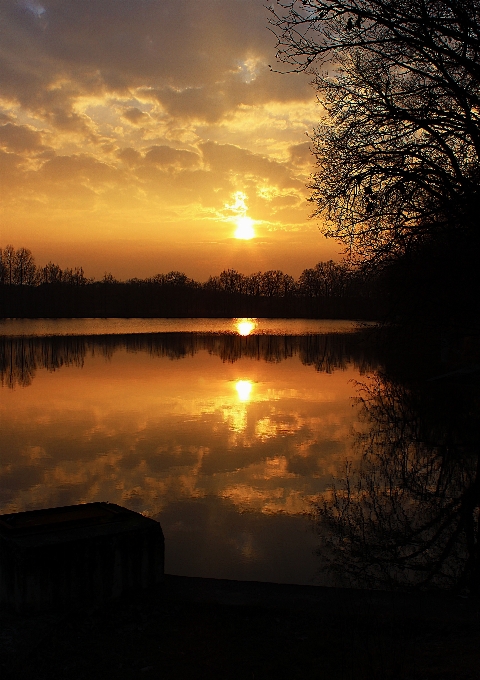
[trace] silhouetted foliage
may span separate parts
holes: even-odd
[[[466,0],[296,0],[276,3],[272,10],[272,28],[278,39],[278,58],[298,71],[308,69],[314,76],[314,85],[326,113],[312,135],[312,150],[318,165],[311,184],[315,215],[324,218],[326,234],[340,240],[354,260],[385,269],[385,265],[405,258],[405,264],[396,269],[397,284],[399,272],[415,266],[417,278],[423,265],[428,268],[430,295],[422,295],[424,307],[440,296],[442,270],[435,263],[443,262],[462,276],[463,290],[457,285],[447,293],[447,304],[463,295],[472,306],[478,293],[478,268],[469,261],[466,275],[462,253],[478,252],[477,206],[479,197],[480,159],[480,0]],[[403,276],[400,289],[406,287],[402,302],[403,314],[408,314],[408,280]],[[398,292],[389,288],[391,296],[398,300]],[[458,239],[462,248],[451,248]]]
[[[0,254],[1,299],[0,304],[0,317],[251,317],[280,317],[373,318],[378,315],[380,296],[372,297],[371,283],[342,263],[320,262],[311,270],[305,270],[296,282],[293,277],[278,270],[273,270],[245,275],[235,270],[228,269],[202,283],[194,281],[181,272],[173,271],[144,279],[134,278],[122,283],[107,271],[99,282],[86,277],[81,267],[63,269],[53,262],[37,269],[31,252],[23,247],[17,251],[8,245]]]
[[[272,21],[278,36],[279,58],[301,69],[310,68],[315,74],[315,85],[328,117],[315,131],[312,145],[320,166],[313,183],[317,214],[327,214],[334,226],[330,232],[364,257],[384,257],[394,251],[404,252],[411,243],[423,237],[433,217],[453,203],[458,208],[466,200],[471,206],[478,193],[480,141],[480,1],[448,0],[437,2],[385,0],[296,0],[278,4],[282,9]]]
[[[9,244],[4,249],[0,249],[0,282],[3,284],[24,286],[22,285],[34,285],[37,281],[37,271],[34,259],[30,250],[23,247],[15,251],[14,247]]]

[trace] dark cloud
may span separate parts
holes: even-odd
[[[303,143],[290,146],[289,150],[290,156],[290,160],[294,165],[299,166],[307,166],[310,168],[312,167],[314,158],[311,149],[311,143],[312,142],[308,141]]]
[[[5,152],[0,148],[0,181],[3,188],[7,186],[15,185],[17,183],[19,175],[18,170],[23,160],[23,158],[17,154]]]
[[[163,145],[161,146],[153,146],[145,155],[145,162],[154,163],[163,166],[173,166],[186,168],[190,168],[198,165],[199,161],[198,154],[185,150],[179,150],[168,146]]]
[[[155,97],[162,105],[169,115],[183,120],[187,119],[204,121],[209,123],[213,123],[217,122],[225,116],[231,109],[231,105],[224,93],[216,87],[201,87],[193,86],[180,90],[169,88],[165,88],[154,92]]]
[[[118,179],[118,171],[106,164],[86,155],[82,155],[62,156],[58,156],[44,163],[42,169],[42,173],[47,179],[66,181],[91,180],[96,182],[109,181]]]
[[[137,125],[148,118],[148,114],[147,114],[136,107],[131,107],[123,112],[122,117],[132,124]]]
[[[117,157],[129,165],[133,165],[139,163],[142,158],[140,152],[131,147],[127,147],[117,151]]]
[[[303,77],[280,76],[269,71],[268,65],[274,53],[274,39],[266,29],[268,14],[261,0],[178,0],[174,3],[157,0],[46,0],[35,11],[8,0],[0,0],[2,15],[4,49],[0,58],[0,86],[4,95],[41,116],[60,129],[89,132],[88,120],[74,109],[77,97],[110,93],[127,94],[137,87],[159,100],[170,115],[199,118],[210,122],[218,120],[239,106],[274,101],[304,100],[312,95]],[[142,111],[133,106],[123,113],[126,119],[136,124],[141,120]]]
[[[290,187],[303,190],[303,184],[297,179],[291,175],[287,167],[279,162],[230,144],[218,144],[214,142],[206,142],[199,145],[205,161],[212,170],[218,172],[234,172],[244,175],[253,175],[272,184],[282,188]]]
[[[27,151],[36,151],[43,150],[42,137],[39,132],[25,125],[15,125],[11,122],[0,126],[0,145],[9,150],[21,153]]]
[[[153,96],[162,105],[169,115],[183,119],[198,120],[212,124],[230,116],[241,106],[259,106],[271,102],[306,101],[312,99],[312,93],[305,85],[304,79],[300,76],[294,80],[290,77],[272,73],[263,65],[258,65],[258,74],[251,75],[252,80],[245,80],[241,68],[222,74],[222,80],[200,85],[194,85],[180,89],[171,87],[143,92],[147,96]]]

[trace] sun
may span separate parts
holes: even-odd
[[[237,225],[234,236],[238,239],[247,240],[251,239],[255,237],[255,232],[253,226],[254,220],[247,216],[244,215],[235,217],[235,221]]]

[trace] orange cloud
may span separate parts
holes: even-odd
[[[71,267],[68,257],[83,250],[87,259],[81,262],[89,275],[101,276],[106,268],[121,277],[119,239],[125,239],[125,254],[139,243],[149,252],[169,252],[179,258],[175,267],[205,278],[223,268],[238,267],[238,245],[227,245],[231,230],[224,207],[238,190],[244,192],[260,239],[282,231],[295,240],[301,232],[308,243],[289,259],[280,241],[271,242],[269,251],[245,254],[254,268],[277,269],[297,259],[294,272],[332,254],[309,223],[305,184],[313,164],[304,135],[315,123],[317,112],[308,76],[273,73],[268,65],[274,59],[274,39],[266,27],[269,13],[258,0],[202,0],[179,0],[174,7],[159,0],[137,0],[133,3],[110,0],[43,0],[36,3],[19,2],[2,4],[2,52],[0,56],[0,169],[2,185],[10,188],[3,204],[2,241],[44,252],[50,246],[46,259],[59,258]],[[212,245],[202,252],[188,253],[199,234]],[[312,232],[320,250],[314,259],[302,259],[311,249]],[[152,275],[146,264],[128,274],[132,276]],[[102,249],[104,264],[97,262]]]

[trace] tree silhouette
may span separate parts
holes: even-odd
[[[15,260],[16,252],[14,246],[8,243],[1,253],[2,268],[2,280],[5,284],[12,285],[15,280]]]
[[[261,279],[261,294],[267,297],[285,297],[295,292],[295,283],[293,277],[285,274],[279,270],[270,270],[263,273]]]
[[[38,270],[38,280],[40,284],[58,284],[62,282],[63,278],[63,272],[61,268],[56,264],[50,261],[43,267]]]
[[[476,230],[476,210],[480,169],[480,0],[297,0],[277,3],[272,12],[271,26],[278,38],[278,58],[297,69],[314,72],[314,83],[326,112],[325,117],[313,133],[312,149],[317,159],[317,169],[311,185],[315,214],[327,219],[326,234],[341,240],[350,254],[376,262],[403,255],[443,231],[468,232]]]
[[[18,285],[34,285],[36,282],[36,265],[32,254],[30,250],[23,247],[16,251],[14,261],[14,282]]]
[[[179,270],[162,273],[144,279],[134,278],[120,282],[108,270],[99,281],[86,277],[82,267],[62,268],[50,260],[45,266],[36,268],[31,250],[7,245],[0,253],[0,316],[5,317],[130,317],[134,316],[153,317],[175,316],[180,317],[218,317],[263,316],[280,317],[373,318],[377,315],[365,292],[370,286],[358,273],[354,276],[348,266],[332,262],[320,262],[311,270],[305,270],[299,281],[277,269],[245,275],[233,269],[228,269],[202,283],[195,281]]]
[[[343,296],[346,292],[348,284],[353,277],[347,266],[335,263],[331,260],[327,262],[319,262],[314,268],[310,268],[303,271],[299,278],[298,285],[299,289],[304,295],[308,295],[312,297],[324,297],[329,298],[335,296],[339,297]]]

